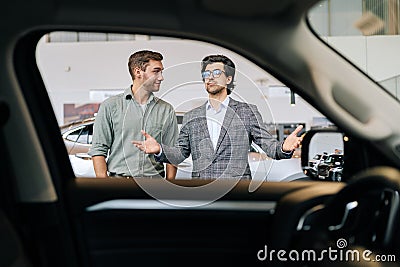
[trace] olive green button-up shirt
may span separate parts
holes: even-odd
[[[109,172],[119,175],[139,177],[144,176],[165,176],[164,165],[156,161],[153,155],[148,155],[136,148],[131,142],[133,140],[144,140],[144,136],[140,133],[142,129],[155,138],[158,142],[172,146],[174,145],[178,134],[178,129],[176,115],[172,105],[152,95],[151,95],[148,100],[144,111],[140,105],[134,98],[131,89],[127,88],[123,93],[106,99],[101,105],[95,119],[93,134],[92,146],[89,151],[89,155],[94,156],[103,156],[107,158],[107,167]]]

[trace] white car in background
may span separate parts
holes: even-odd
[[[251,149],[248,154],[248,160],[251,172],[252,178],[254,180],[260,181],[264,180],[271,181],[290,181],[299,179],[305,176],[302,170],[301,165],[301,161],[300,157],[295,156],[290,159],[280,160],[276,160],[269,158],[263,150],[259,146],[254,143],[251,144]],[[179,165],[176,177],[178,179],[191,179],[192,163],[191,156]]]
[[[87,153],[91,145],[93,129],[94,119],[93,118],[69,124],[60,127],[63,139],[68,151],[70,161],[76,177],[95,177],[95,174],[91,158]],[[264,151],[257,145],[252,143],[248,156],[249,163],[253,180],[262,181],[262,180],[275,181],[290,181],[305,177],[302,169],[300,159],[297,152],[293,158],[284,160],[274,160],[268,157]],[[192,165],[192,159],[190,157],[178,165],[178,169],[176,179],[191,179]],[[178,122],[181,121],[178,117]]]

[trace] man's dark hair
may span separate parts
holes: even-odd
[[[232,81],[227,86],[227,95],[231,94],[231,93],[234,88],[235,67],[235,64],[227,57],[223,55],[209,55],[204,58],[201,63],[201,72],[203,72],[207,66],[207,65],[220,62],[224,64],[224,71],[226,75],[226,76],[230,76],[232,77]]]
[[[145,71],[147,66],[148,66],[150,60],[160,61],[163,60],[163,56],[160,53],[152,51],[147,50],[144,50],[136,52],[129,57],[128,66],[129,72],[133,80],[135,79],[133,70],[137,67],[144,71]]]

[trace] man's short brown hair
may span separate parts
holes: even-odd
[[[136,52],[129,57],[128,66],[129,72],[133,80],[135,79],[133,70],[137,67],[144,71],[148,65],[150,60],[160,61],[163,60],[163,56],[160,53],[152,51],[147,50],[144,50]]]

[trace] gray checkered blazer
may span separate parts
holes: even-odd
[[[262,123],[262,118],[256,106],[230,99],[215,151],[208,131],[206,115],[206,104],[187,112],[184,117],[182,127],[176,144],[173,148],[162,144],[162,149],[163,153],[157,159],[160,161],[170,163],[177,165],[187,158],[191,153],[193,162],[192,178],[236,178],[238,177],[250,179],[251,175],[250,168],[248,162],[248,154],[252,140],[258,145],[271,157],[277,159],[290,158],[291,154],[283,153],[281,149],[282,143],[273,138]]]

